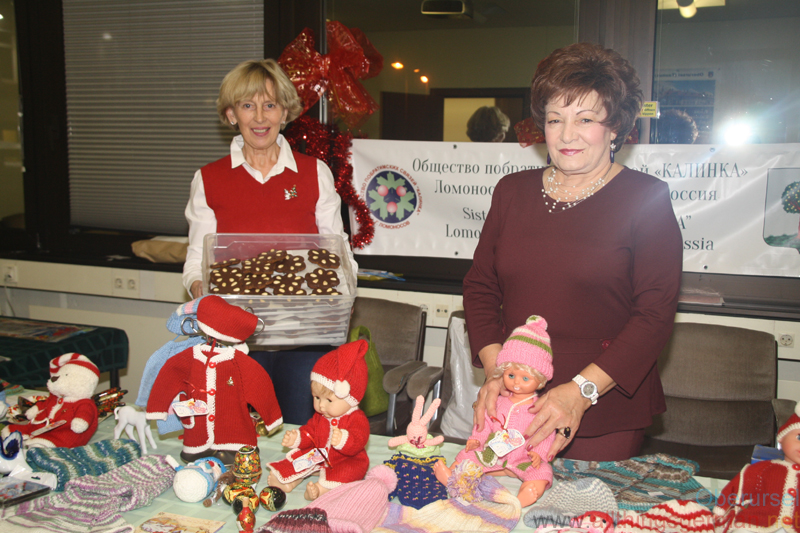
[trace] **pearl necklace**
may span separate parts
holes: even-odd
[[[551,214],[558,203],[562,203],[561,211],[571,208],[587,199],[604,186],[610,172],[614,165],[612,164],[604,176],[587,187],[582,188],[580,192],[573,192],[568,189],[562,194],[567,198],[562,202],[554,198],[560,197],[559,188],[567,188],[563,184],[555,182],[556,168],[553,167],[548,177],[543,181],[542,192],[545,206]],[[552,199],[552,204],[547,200]],[[577,186],[572,186],[573,190]]]

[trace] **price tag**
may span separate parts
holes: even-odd
[[[525,440],[521,432],[515,429],[511,429],[509,430],[502,430],[497,432],[492,440],[487,443],[488,447],[492,449],[498,457],[503,457],[524,444]]]
[[[315,448],[292,461],[295,472],[301,472],[307,470],[317,464],[324,462],[327,458],[327,452],[323,449]]]
[[[208,415],[208,407],[205,401],[190,399],[184,401],[174,402],[171,406],[172,409],[177,416],[182,417],[204,415]]]

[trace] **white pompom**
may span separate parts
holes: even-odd
[[[350,384],[346,381],[335,380],[333,391],[337,398],[341,399],[345,398],[349,395],[350,391]]]
[[[795,407],[794,411],[796,415],[800,416],[800,402],[797,402],[795,406]]]

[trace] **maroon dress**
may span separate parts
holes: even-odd
[[[546,318],[554,352],[554,376],[547,388],[568,382],[593,361],[618,384],[584,414],[578,437],[594,437],[616,432],[641,429],[650,425],[652,416],[666,410],[656,359],[671,334],[678,300],[682,269],[682,240],[666,183],[652,176],[625,168],[593,196],[564,211],[559,203],[552,214],[544,204],[541,168],[508,175],[497,184],[472,265],[464,280],[463,291],[467,325],[474,364],[481,366],[477,354],[486,345],[504,342],[513,329],[524,324],[529,315],[538,314]]]

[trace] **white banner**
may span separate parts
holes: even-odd
[[[796,277],[800,275],[800,242],[798,238],[800,183],[800,144],[733,146],[701,145],[628,145],[617,156],[617,162],[667,181],[670,186],[674,209],[684,237],[684,271],[733,274]],[[465,143],[353,140],[353,185],[372,212],[375,228],[374,242],[362,250],[354,250],[358,254],[471,259],[489,206],[494,186],[503,175],[520,170],[545,166],[545,145],[524,148],[512,143]],[[351,223],[356,226],[351,210]]]

